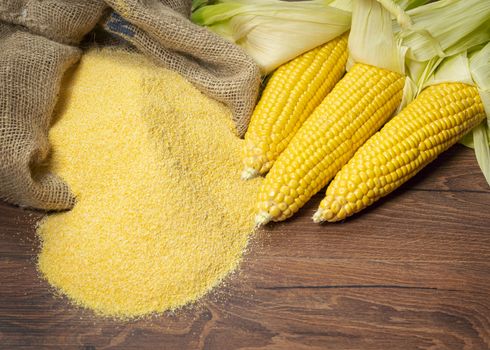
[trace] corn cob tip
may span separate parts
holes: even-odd
[[[333,211],[329,210],[324,210],[326,209],[319,207],[313,216],[313,220],[315,223],[334,222],[339,221],[340,219]]]
[[[321,208],[319,208],[314,214],[312,218],[315,223],[321,223],[325,221],[322,217],[323,215],[323,209]]]
[[[249,180],[259,176],[259,172],[256,170],[250,167],[245,167],[241,174],[241,179],[244,180]]]
[[[260,211],[255,217],[255,227],[258,228],[268,223],[272,220],[272,216],[268,213],[264,211]]]

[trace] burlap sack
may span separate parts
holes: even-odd
[[[66,184],[53,174],[48,173],[45,167],[49,154],[48,131],[62,77],[67,68],[79,59],[81,52],[75,45],[96,25],[106,10],[109,15],[103,21],[103,27],[130,43],[140,51],[152,57],[164,66],[179,72],[204,92],[231,107],[239,135],[244,135],[257,95],[260,77],[258,67],[241,49],[201,27],[192,24],[189,20],[191,0],[75,0],[0,0],[0,198],[18,205],[50,210],[68,209],[74,205],[74,198]],[[111,6],[116,12],[111,12],[107,5]]]
[[[260,72],[253,60],[240,48],[204,28],[195,25],[188,20],[192,4],[192,0],[105,0],[116,12],[109,16],[105,24],[107,30],[122,37],[130,42],[144,54],[157,60],[160,64],[181,74],[203,92],[228,105],[232,111],[239,135],[243,136],[247,128],[251,114],[255,104],[260,81]]]
[[[78,44],[85,34],[89,32],[99,20],[103,11],[108,6],[101,0],[0,0],[0,21],[8,23],[20,25],[28,29],[29,32],[40,35],[60,43],[71,44]]]
[[[63,43],[77,43],[95,24],[99,20],[105,5],[102,1],[11,1],[0,0],[0,75],[0,198],[19,205],[43,209],[67,209],[74,205],[74,199],[67,185],[53,174],[47,172],[42,168],[49,154],[48,131],[62,76],[67,69],[79,59],[81,52],[78,48]]]

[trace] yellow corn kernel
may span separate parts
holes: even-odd
[[[349,162],[336,176],[327,189],[325,197],[313,218],[314,222],[331,221],[339,221],[363,209],[394,190],[409,179],[457,141],[485,118],[485,113],[477,88],[463,83],[448,83],[428,87],[412,102],[363,145]],[[355,188],[346,190],[344,184],[359,176],[368,180],[356,184]],[[362,201],[353,200],[351,193],[363,193]],[[375,176],[365,174],[375,166]]]
[[[352,68],[318,107],[293,138],[287,148],[278,158],[262,185],[257,206],[259,213],[255,220],[257,225],[264,224],[271,220],[276,221],[284,220],[292,215],[301,207],[317,192],[328,183],[361,145],[383,125],[396,109],[401,101],[405,77],[395,72],[363,64],[355,64]],[[291,197],[294,193],[294,204],[288,204],[288,210],[281,210],[281,202],[274,193],[283,186],[288,187]]]
[[[245,137],[245,145],[243,151],[243,158],[244,170],[242,174],[242,179],[248,179],[267,172],[279,155],[286,147],[296,132],[313,111],[341,78],[345,71],[345,65],[348,57],[347,48],[347,41],[348,35],[347,33],[321,46],[314,49],[283,65],[273,73],[252,116],[250,125]]]

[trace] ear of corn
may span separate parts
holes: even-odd
[[[386,122],[401,102],[405,79],[403,75],[377,67],[357,63],[352,68],[335,87],[297,133],[286,150],[280,156],[266,178],[259,192],[257,210],[256,225],[264,224],[271,220],[276,221],[284,220],[292,215],[333,178],[343,165],[347,163],[357,149]]]
[[[476,87],[460,83],[446,83],[428,87],[412,102],[363,145],[349,162],[336,176],[327,189],[326,194],[313,218],[315,222],[328,221],[339,221],[363,209],[400,186],[457,141],[485,118],[483,105]]]
[[[244,170],[241,176],[246,179],[266,173],[300,127],[313,111],[341,78],[344,73],[347,59],[347,33],[321,46],[312,50],[285,64],[278,68],[269,81],[253,114],[249,128],[245,136],[245,144],[243,155]]]

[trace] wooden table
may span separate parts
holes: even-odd
[[[75,308],[63,297],[54,297],[47,283],[39,279],[35,265],[38,244],[33,227],[42,214],[0,204],[0,349],[9,349],[199,349],[490,349],[490,190],[478,168],[472,151],[457,145],[397,192],[357,217],[341,223],[318,226],[309,220],[322,197],[316,196],[294,220],[269,227],[255,237],[239,273],[229,278],[225,286],[216,290],[195,305],[178,312],[143,320],[120,322],[96,317],[90,311]]]

